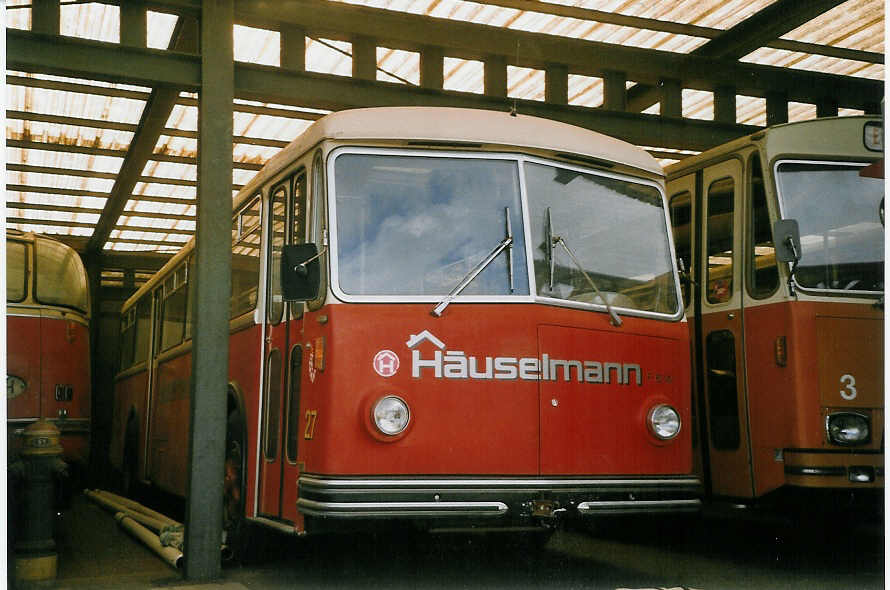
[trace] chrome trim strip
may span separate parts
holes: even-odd
[[[507,505],[501,502],[356,502],[321,502],[300,498],[297,502],[297,509],[306,515],[351,517],[356,516],[366,517],[371,516],[401,516],[410,517],[433,516],[499,516],[505,514],[508,510]]]
[[[651,500],[629,501],[598,501],[582,502],[577,505],[578,512],[582,514],[589,514],[601,512],[616,511],[627,511],[648,510],[669,509],[673,510],[686,508],[689,509],[697,509],[702,505],[701,500],[695,499],[688,499],[686,500]]]
[[[701,479],[694,477],[627,478],[605,479],[557,479],[549,478],[545,479],[523,478],[519,479],[497,478],[461,478],[449,479],[445,478],[367,479],[336,479],[310,475],[300,475],[299,484],[306,487],[328,489],[351,489],[382,488],[393,490],[411,488],[446,487],[451,489],[464,488],[493,487],[503,489],[543,488],[554,489],[595,486],[609,488],[628,486],[645,487],[674,486],[683,486],[696,487],[701,485]]]

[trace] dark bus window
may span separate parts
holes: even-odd
[[[292,463],[296,462],[298,445],[300,414],[300,397],[302,370],[302,349],[299,345],[291,349],[290,368],[290,385],[288,393],[288,400],[286,438],[286,445],[287,459]]]
[[[28,277],[27,268],[27,248],[25,244],[21,242],[7,241],[6,260],[6,284],[7,292],[6,297],[8,302],[19,302],[24,300],[27,294],[27,281]]]
[[[748,268],[749,292],[751,296],[758,299],[767,297],[777,290],[779,282],[777,264],[772,235],[769,212],[767,206],[762,167],[759,155],[755,154],[750,161],[750,170],[751,210],[750,208]]]
[[[279,431],[279,425],[281,381],[281,353],[279,349],[272,349],[267,359],[266,388],[267,393],[264,420],[264,455],[267,460],[274,460],[277,455]]]
[[[693,267],[691,243],[692,233],[692,219],[691,196],[688,191],[684,191],[671,197],[669,205],[670,216],[678,265],[682,260],[689,277],[692,277]],[[690,291],[688,281],[680,280],[684,303],[684,307],[688,307],[690,298]]]
[[[711,183],[708,192],[707,251],[707,301],[711,303],[723,303],[730,300],[733,290],[733,228],[734,206],[734,181],[730,178],[724,178]]]
[[[722,330],[710,333],[707,338],[706,348],[707,362],[707,380],[709,423],[712,444],[715,449],[724,450],[738,449],[740,442],[740,429],[736,382],[736,365],[734,335],[729,331]]]
[[[260,217],[260,199],[257,197],[238,213],[233,221],[232,233],[233,241],[231,279],[230,317],[235,318],[256,308],[260,263],[261,230]]]

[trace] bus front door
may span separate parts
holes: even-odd
[[[298,426],[293,418],[295,405],[299,408],[299,387],[301,376],[301,347],[297,346],[302,318],[302,303],[289,304],[284,302],[281,291],[280,266],[282,251],[285,243],[299,243],[305,241],[305,174],[301,172],[273,187],[268,208],[267,250],[268,254],[265,291],[264,358],[261,410],[262,416],[258,515],[292,523],[296,522],[296,458],[294,429]]]
[[[704,169],[701,173],[701,197],[704,225],[699,257],[701,284],[699,305],[701,310],[697,341],[702,348],[702,365],[708,439],[708,453],[712,493],[717,496],[748,498],[753,496],[753,487],[745,378],[740,252],[742,243],[741,220],[741,163],[734,158]]]

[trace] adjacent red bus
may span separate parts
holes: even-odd
[[[600,134],[547,120],[496,112],[441,108],[382,108],[345,111],[323,117],[271,161],[235,198],[232,232],[232,278],[229,373],[226,478],[226,529],[233,535],[244,519],[298,534],[406,520],[420,527],[469,526],[514,527],[598,514],[695,510],[701,482],[692,472],[688,326],[684,318],[659,165],[643,150]],[[179,495],[185,494],[190,362],[189,280],[194,259],[190,243],[123,305],[121,370],[116,382],[112,459],[125,473]]]
[[[14,456],[21,447],[19,435],[24,428],[42,418],[51,420],[59,429],[64,458],[76,470],[82,470],[88,464],[90,443],[91,376],[89,327],[90,309],[87,274],[77,252],[61,242],[37,234],[7,230],[6,242],[7,356],[7,430],[9,455]]]
[[[683,160],[667,169],[669,202],[678,257],[689,264],[694,283],[686,283],[685,300],[693,337],[701,465],[714,496],[750,503],[775,492],[782,496],[821,495],[816,490],[871,492],[879,498],[884,484],[884,314],[883,123],[879,117],[846,117],[779,125]]]

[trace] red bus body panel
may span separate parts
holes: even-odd
[[[54,421],[61,433],[60,441],[63,448],[63,459],[86,466],[89,455],[89,424],[91,401],[89,330],[82,323],[54,316],[46,317],[32,317],[9,315],[7,319],[7,373],[22,378],[27,385],[24,393],[7,401],[7,416],[13,425],[39,418],[47,418]],[[9,448],[14,451],[20,447],[20,442],[15,434],[18,427],[9,428]],[[70,388],[71,399],[56,400],[56,387]]]
[[[493,305],[453,304],[439,320],[429,315],[431,305],[349,305],[330,305],[320,312],[328,317],[325,324],[306,319],[305,335],[310,342],[324,335],[324,369],[312,377],[304,369],[303,408],[318,411],[313,439],[301,442],[300,459],[308,472],[330,474],[496,474],[508,475],[574,474],[689,474],[691,467],[689,428],[683,428],[678,438],[664,445],[646,431],[647,411],[658,403],[669,403],[678,409],[685,424],[690,424],[688,330],[685,323],[625,317],[623,327],[612,327],[606,314],[539,305]],[[630,384],[619,384],[613,369],[610,383],[578,382],[578,369],[557,366],[557,380],[503,378],[514,373],[513,369],[496,370],[498,356],[506,367],[519,367],[520,359],[542,359],[545,354],[549,360],[569,360],[640,365],[639,385],[633,370]],[[375,431],[370,420],[371,404],[387,393],[401,396],[412,410],[408,432],[390,441]],[[393,351],[400,361],[396,374],[386,378],[375,371],[373,359],[381,350]],[[421,367],[419,377],[412,375],[412,354],[429,363],[438,350],[443,358],[442,378],[435,375],[435,367]],[[441,350],[428,340],[409,348],[408,341],[426,330],[447,346]]]

